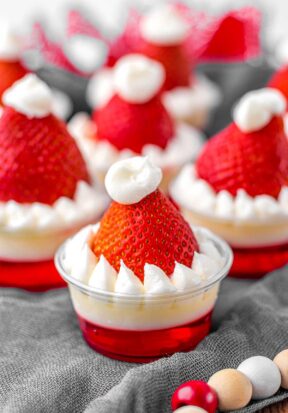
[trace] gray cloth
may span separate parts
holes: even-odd
[[[288,270],[285,268],[256,283],[242,281],[226,280],[221,291],[214,319],[214,331],[194,351],[183,353],[145,365],[131,364],[108,359],[91,350],[83,341],[70,300],[66,289],[39,294],[34,294],[14,289],[0,289],[0,411],[4,413],[60,413],[64,412],[107,413],[169,413],[171,396],[176,387],[187,380],[196,379],[208,380],[211,374],[222,368],[235,367],[247,357],[259,354],[273,358],[276,353],[288,346]],[[281,391],[271,399],[252,403],[244,412],[255,412],[260,408],[288,397],[288,392]]]

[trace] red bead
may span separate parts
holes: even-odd
[[[184,383],[177,388],[172,397],[171,404],[173,411],[183,406],[190,405],[201,407],[209,413],[215,413],[218,405],[218,401],[216,393],[208,384],[202,381],[189,381]]]

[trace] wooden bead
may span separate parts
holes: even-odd
[[[219,409],[223,411],[235,410],[240,409],[246,406],[250,402],[252,394],[252,385],[245,375],[238,371],[234,369],[225,369],[217,372],[209,379],[208,383],[216,392],[218,397]]]
[[[281,377],[280,372],[277,366],[273,361],[266,357],[262,356],[255,356],[247,359],[240,364],[237,370],[241,371],[249,379],[252,384],[253,391],[252,396],[253,399],[258,400],[268,398],[275,394],[278,390],[280,386],[281,382]]]
[[[288,389],[288,349],[286,349],[277,354],[273,361],[278,367],[280,371],[281,377],[281,387],[285,389]]]

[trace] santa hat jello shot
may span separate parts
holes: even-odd
[[[193,73],[193,65],[187,51],[185,44],[188,35],[189,25],[175,5],[169,4],[165,4],[151,10],[148,14],[143,16],[140,25],[140,30],[142,41],[138,50],[145,55],[160,62],[165,68],[166,76],[163,99],[165,106],[173,117],[178,120],[187,122],[192,125],[201,129],[207,124],[211,110],[220,102],[220,92],[216,85],[211,82],[208,78]]]
[[[194,165],[186,165],[172,185],[171,190],[172,197],[181,207],[187,219],[193,224],[206,226],[225,239],[232,245],[234,252],[234,261],[232,272],[235,276],[259,276],[288,262],[288,142],[283,129],[283,117],[286,107],[285,97],[277,90],[266,88],[247,93],[234,108],[233,121],[228,127],[209,140]]]
[[[136,39],[133,50],[161,63],[165,70],[165,75],[163,102],[174,119],[186,122],[194,127],[202,129],[207,123],[211,110],[219,104],[221,95],[217,86],[204,76],[193,73],[194,65],[185,45],[190,28],[185,18],[175,5],[165,4],[154,8],[140,18],[139,25],[135,34]],[[94,108],[101,107],[111,96],[113,92],[112,69],[107,66],[98,71],[90,80],[87,91],[87,98],[90,105]]]
[[[114,91],[112,97],[100,108],[93,113],[93,122],[89,120],[88,116],[83,114],[75,115],[69,125],[69,129],[76,139],[90,167],[92,174],[95,174],[103,183],[105,174],[114,161],[137,154],[146,155],[151,161],[163,168],[164,177],[162,187],[164,191],[171,179],[184,164],[195,158],[202,144],[202,135],[192,127],[174,121],[165,108],[161,100],[161,89],[165,80],[165,71],[161,64],[142,55],[135,54],[125,56],[119,60],[113,70],[113,77]]]
[[[2,96],[6,89],[7,89],[16,81],[20,79],[27,74],[27,70],[22,64],[20,59],[21,43],[20,37],[7,25],[1,23],[0,32],[0,107],[2,103]]]
[[[64,123],[51,114],[52,100],[50,89],[34,75],[30,74],[18,81],[3,94],[4,107],[0,120],[0,157],[1,161],[0,174],[0,285],[5,286],[17,286],[33,289],[43,289],[61,284],[62,281],[54,268],[52,259],[56,249],[65,238],[97,218],[105,206],[105,199],[92,185],[84,160],[74,140],[68,132]]]
[[[207,230],[199,228],[193,230],[175,207],[158,188],[162,177],[161,169],[150,163],[147,157],[135,157],[116,162],[109,170],[105,180],[106,188],[112,200],[111,205],[99,223],[85,228],[62,245],[56,255],[56,265],[60,273],[69,285],[72,299],[84,337],[90,346],[99,352],[116,359],[140,362],[148,361],[180,351],[189,351],[209,333],[211,314],[216,300],[220,282],[231,266],[232,254],[227,244]]]

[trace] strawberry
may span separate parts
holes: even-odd
[[[269,81],[267,85],[269,87],[277,89],[282,92],[286,99],[288,100],[288,66],[284,66],[281,68],[276,72],[274,74]]]
[[[173,205],[159,190],[156,190],[137,203],[129,205],[124,205],[113,201],[102,219],[98,230],[93,241],[92,250],[99,259],[102,253],[115,270],[119,271],[121,259],[143,282],[144,274],[144,267],[145,263],[154,264],[161,268],[168,276],[172,274],[176,261],[191,268],[194,252],[198,250],[198,244],[190,227]]]
[[[164,66],[166,73],[166,79],[164,85],[164,90],[170,90],[177,87],[185,87],[191,85],[192,68],[191,61],[187,55],[183,44],[179,45],[167,46],[153,44],[143,40],[140,44],[138,53],[139,52],[150,58],[159,61]]]
[[[125,149],[129,149],[137,153],[141,153],[144,145],[149,144],[154,144],[164,149],[167,145],[169,141],[174,135],[174,125],[172,120],[161,102],[160,98],[157,96],[145,103],[139,104],[132,104],[115,95],[106,106],[94,112],[93,117],[97,126],[97,139],[102,140],[106,140],[120,150]]]
[[[238,189],[244,189],[249,195],[254,196],[266,194],[276,198],[278,195],[283,185],[288,185],[288,142],[284,132],[282,118],[274,116],[268,125],[260,130],[248,133],[244,133],[233,123],[208,141],[196,163],[196,167],[198,176],[206,181],[218,192],[225,189],[235,196]]]
[[[29,119],[24,115],[7,106],[0,118],[0,201],[14,200],[21,203],[40,202],[51,205],[61,196],[73,198],[78,180],[90,181],[88,175],[84,161],[73,139],[69,134],[64,123],[52,115],[41,118],[35,118]]]
[[[1,99],[2,95],[6,89],[8,89],[13,83],[21,78],[27,74],[27,72],[20,62],[16,61],[5,61],[1,60],[0,63],[0,105],[1,103]]]

